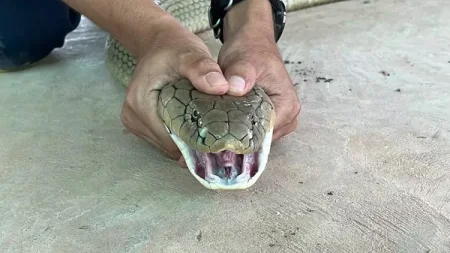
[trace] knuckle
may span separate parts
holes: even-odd
[[[134,127],[133,121],[127,113],[121,113],[120,118],[122,123],[125,128],[129,130],[129,131],[135,135],[138,135],[138,131],[135,126]]]
[[[170,147],[166,147],[169,153],[173,155],[174,157],[178,158],[181,153],[180,152],[180,151],[177,146],[173,145],[168,146]]]
[[[173,49],[176,54],[176,58],[177,56],[181,62],[187,62],[185,63],[191,62],[192,64],[192,61],[199,58],[199,56],[203,56],[200,58],[206,57],[209,55],[206,50],[202,48],[192,44],[180,48],[178,49]]]
[[[122,123],[124,127],[131,131],[132,129],[131,130],[131,125],[129,120],[126,115],[123,114],[122,113],[120,118]]]
[[[189,41],[184,45],[180,46],[176,46],[166,49],[171,53],[165,59],[169,58],[171,63],[172,68],[177,72],[183,75],[187,75],[193,71],[195,72],[199,69],[212,66],[211,65],[215,62],[210,59],[210,55],[207,48],[204,48],[200,45],[196,45],[199,43],[193,43]]]
[[[299,123],[295,120],[291,125],[288,132],[285,134],[288,134],[293,133],[297,128],[298,124]]]
[[[188,60],[190,61],[185,61],[183,65],[181,67],[181,73],[182,73],[187,76],[207,74],[205,73],[210,72],[213,70],[220,73],[220,69],[218,65],[214,61],[209,58],[205,57],[200,57],[192,55],[193,59]]]
[[[219,62],[221,66],[228,66],[233,62],[235,62],[241,59],[247,59],[252,56],[252,52],[248,50],[251,47],[246,47],[242,45],[236,44],[236,42],[233,42],[235,43],[226,47],[226,50],[221,50],[219,53],[218,58],[218,62]]]
[[[231,63],[229,67],[228,65],[229,68],[233,69],[233,71],[247,72],[252,69],[254,64],[253,65],[250,61],[243,59],[237,59]]]
[[[240,76],[248,81],[252,81],[254,80],[256,75],[256,71],[254,66],[255,65],[248,61],[238,61],[234,63],[233,63],[225,69],[225,74],[228,79],[232,76]]]
[[[293,104],[292,108],[292,112],[295,116],[296,117],[300,114],[302,107],[301,109],[301,104],[299,100],[297,99],[296,99]]]
[[[134,96],[133,96],[129,93],[127,94],[126,94],[122,108],[122,113],[126,113],[127,111],[131,110],[132,105],[135,103],[135,99]]]
[[[127,105],[124,104],[120,115],[120,119],[124,126],[128,128],[130,128],[131,122],[130,117],[129,119],[129,114],[127,112],[128,108],[127,110]]]
[[[256,54],[256,57],[258,57],[258,61],[263,63],[262,66],[265,66],[267,71],[270,71],[277,74],[282,73],[280,70],[285,68],[285,67],[278,52],[265,51],[261,51]]]
[[[211,59],[206,57],[202,57],[193,62],[192,66],[195,68],[201,69],[205,69],[217,68],[217,63],[216,63]]]

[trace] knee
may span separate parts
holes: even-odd
[[[38,61],[44,58],[56,48],[63,47],[66,35],[75,29],[80,23],[81,15],[71,9],[61,1],[55,0],[43,0],[39,1],[27,0],[7,0],[2,5],[0,12],[0,70],[13,70]]]

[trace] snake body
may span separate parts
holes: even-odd
[[[274,106],[269,98],[262,88],[255,86],[249,93],[242,97],[209,95],[196,90],[188,80],[184,79],[166,85],[159,93],[158,112],[169,134],[180,150],[192,175],[204,186],[209,189],[245,189],[251,187],[258,179],[265,169],[270,151],[274,123],[276,118]],[[208,11],[210,0],[154,0],[159,6],[176,18],[193,33],[198,33],[209,30]],[[106,43],[106,66],[115,78],[127,87],[136,65],[136,60],[120,42],[109,36]],[[284,0],[288,12],[327,3],[336,2],[341,0]]]

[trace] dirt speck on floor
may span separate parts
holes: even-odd
[[[382,69],[379,73],[383,75],[384,76],[390,76],[391,74],[383,70]]]
[[[322,81],[326,83],[332,82],[333,80],[332,78],[318,77],[316,77],[316,83],[318,83]]]

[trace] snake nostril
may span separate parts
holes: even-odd
[[[258,118],[253,115],[254,114],[249,114],[248,116],[251,122],[251,123],[253,126],[257,126],[258,124]]]

